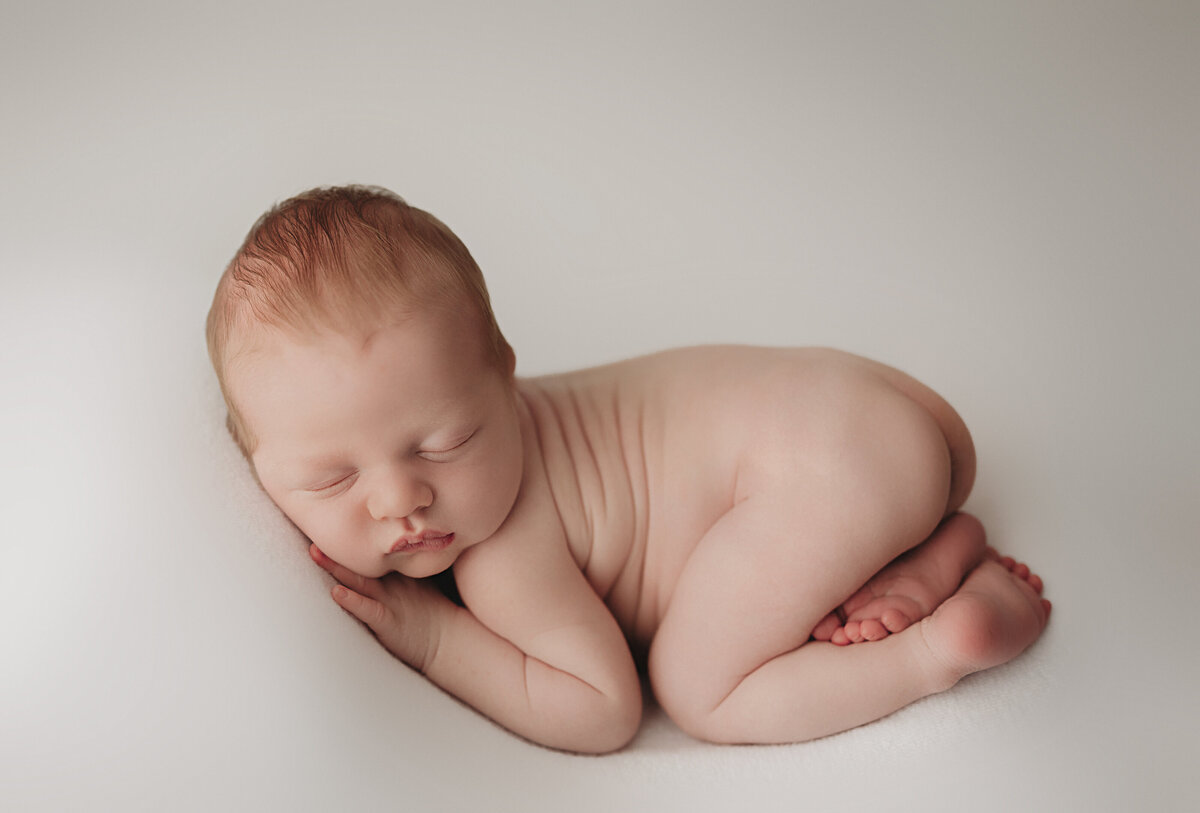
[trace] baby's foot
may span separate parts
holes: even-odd
[[[969,514],[957,513],[946,519],[925,542],[898,558],[877,574],[839,608],[824,618],[812,632],[812,638],[841,645],[879,640],[902,630],[928,616],[959,587],[965,574],[984,558],[986,546],[984,529],[977,519]]]
[[[926,643],[939,662],[948,669],[952,682],[965,675],[1007,662],[1018,655],[1041,635],[1051,611],[1051,602],[1041,597],[1042,581],[1025,566],[997,556],[989,549],[989,557],[970,573],[959,590],[940,605],[934,613],[922,622],[922,630]]]

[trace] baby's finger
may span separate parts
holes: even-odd
[[[373,595],[377,584],[376,580],[369,579],[351,571],[330,558],[313,543],[308,550],[313,561],[333,576],[337,581],[358,592],[365,595]]]
[[[394,620],[390,611],[380,602],[360,594],[341,585],[336,585],[331,592],[332,597],[341,607],[366,625],[378,635],[393,628]]]
[[[331,559],[314,543],[310,543],[309,551],[310,557],[313,561],[324,569],[328,569],[336,563]]]

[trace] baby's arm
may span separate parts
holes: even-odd
[[[641,717],[641,693],[635,666],[618,624],[582,575],[565,546],[537,534],[489,541],[464,552],[454,569],[467,609],[456,606],[428,585],[395,575],[378,581],[355,576],[314,549],[313,558],[351,590],[334,596],[340,605],[368,625],[387,649],[445,689],[514,732],[545,745],[574,751],[601,752],[618,749],[633,736]]]

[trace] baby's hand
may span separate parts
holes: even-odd
[[[430,584],[393,573],[378,579],[366,578],[351,571],[331,559],[313,543],[309,551],[312,559],[339,582],[332,590],[332,596],[341,607],[366,625],[388,651],[410,666],[424,673],[437,649],[441,619],[455,606]]]

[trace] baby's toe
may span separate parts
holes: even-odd
[[[864,640],[869,641],[877,641],[888,636],[888,631],[880,621],[875,619],[869,619],[861,622],[861,634]]]
[[[893,633],[899,632],[911,625],[912,621],[907,615],[896,609],[891,609],[884,612],[881,616],[880,621],[887,631]]]
[[[813,629],[811,635],[812,638],[819,641],[829,641],[840,626],[839,620],[834,613],[830,613],[821,620]]]

